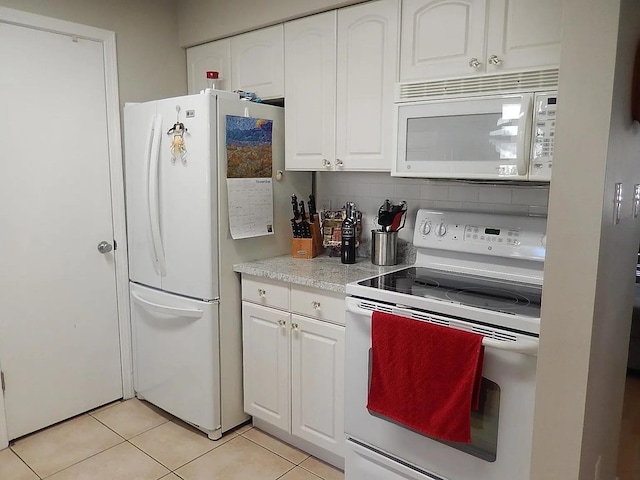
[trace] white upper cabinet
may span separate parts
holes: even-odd
[[[230,39],[224,39],[189,48],[186,50],[188,71],[187,70],[188,83],[188,94],[195,94],[208,87],[206,75],[206,71],[217,71],[219,74],[219,78],[215,88],[222,90],[231,90],[231,60]]]
[[[402,0],[402,24],[400,66],[400,81],[411,81],[464,76],[503,71],[535,69],[546,67],[557,67],[560,59],[560,46],[562,2],[555,0],[524,1],[519,0]]]
[[[483,63],[486,9],[487,0],[402,0],[400,71],[400,81],[418,80],[437,77],[466,75],[478,72],[468,64],[474,59],[479,63]]]
[[[562,18],[562,0],[537,0],[533,2],[518,0],[492,0],[488,20],[487,45],[487,72],[505,70],[539,68],[548,66],[557,67],[560,61],[561,24]],[[497,61],[490,61],[493,56],[497,57]]]
[[[338,10],[337,53],[337,105],[336,128],[336,169],[371,171],[390,171],[392,157],[394,90],[397,81],[398,11],[399,2],[395,0],[382,0]]]
[[[391,166],[393,129],[392,114],[394,86],[397,80],[398,0],[378,0],[285,23],[285,63],[286,131],[285,135],[286,155],[286,169],[293,170],[335,171],[348,170],[373,171],[389,171]]]
[[[335,162],[336,75],[336,11],[332,11],[285,23],[285,96],[286,100],[285,117],[285,156],[287,169],[314,170],[322,170],[330,162]]]
[[[251,92],[264,99],[280,98],[284,96],[284,65],[283,42],[283,24],[231,37],[232,81],[232,90],[241,90]]]

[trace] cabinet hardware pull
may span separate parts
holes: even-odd
[[[329,160],[325,159],[323,159],[322,164],[325,168],[330,168],[331,166],[331,162]]]
[[[475,69],[478,69],[481,65],[477,58],[473,57],[475,58],[471,58],[469,62],[469,66]]]
[[[342,168],[344,166],[344,162],[342,160],[338,159],[336,159],[336,166]]]
[[[496,55],[491,55],[488,60],[489,63],[496,66],[501,64],[502,62],[502,60]]]
[[[312,305],[313,309],[318,310],[320,309],[320,302],[316,301],[312,301]]]
[[[266,290],[262,289],[258,289],[258,294],[259,296],[264,298],[266,295]]]
[[[281,327],[285,327],[286,323],[284,320],[280,319],[279,321],[278,319],[278,325]]]
[[[292,328],[295,332],[296,331],[298,330],[298,324],[296,323],[292,323]]]

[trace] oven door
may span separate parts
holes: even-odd
[[[350,448],[361,447],[369,448],[373,457],[381,455],[402,465],[413,467],[417,478],[429,478],[449,480],[494,480],[498,479],[525,480],[529,478],[530,456],[532,437],[538,338],[475,324],[444,316],[347,297],[345,397],[345,428]],[[472,413],[472,444],[464,444],[439,441],[423,435],[388,419],[371,414],[366,408],[369,382],[371,339],[371,319],[373,310],[377,310],[483,334],[485,347],[480,409]],[[360,453],[357,462],[348,462],[355,455],[347,456],[346,472],[349,477],[358,480],[365,477],[361,467],[364,456]]]

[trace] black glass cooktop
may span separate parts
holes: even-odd
[[[358,285],[453,303],[510,314],[540,317],[541,286],[466,274],[436,270],[422,267],[411,267],[405,269],[358,282]]]

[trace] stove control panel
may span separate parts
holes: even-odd
[[[419,249],[424,248],[507,257],[516,257],[529,260],[543,261],[546,249],[546,218],[536,217],[451,211],[441,211],[420,209],[417,214],[414,235],[414,246]]]

